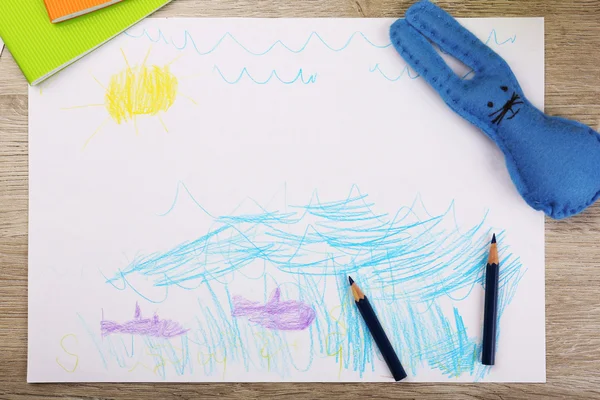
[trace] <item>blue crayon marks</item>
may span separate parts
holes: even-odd
[[[107,281],[117,288],[128,288],[127,279],[137,275],[157,287],[170,288],[172,293],[183,290],[198,296],[198,304],[190,304],[189,312],[197,317],[179,346],[202,359],[205,374],[224,374],[222,360],[249,370],[258,368],[288,378],[293,371],[309,371],[316,360],[334,364],[340,375],[346,370],[362,376],[374,369],[374,361],[380,356],[353,303],[347,284],[348,273],[357,280],[369,298],[409,374],[414,376],[423,368],[435,369],[447,377],[469,376],[480,380],[490,370],[480,364],[479,325],[469,320],[465,310],[472,310],[483,291],[485,265],[491,233],[485,226],[485,215],[473,226],[456,226],[453,203],[442,213],[429,214],[420,199],[391,213],[380,211],[375,203],[355,186],[342,198],[324,200],[316,190],[305,203],[265,206],[249,198],[232,214],[218,215],[202,206],[184,184],[180,182],[172,206],[160,218],[167,218],[183,196],[189,197],[211,224],[191,240],[161,251],[139,255]],[[293,299],[310,311],[310,321],[299,330],[280,330],[251,321],[255,316],[237,316],[241,299],[231,294],[230,284],[240,282],[262,297],[243,304],[257,308],[278,298]],[[500,249],[501,265],[499,307],[499,319],[510,303],[525,272],[520,260],[506,246]],[[500,243],[504,243],[504,232],[496,232]]]
[[[272,79],[279,82],[287,85],[299,82],[305,84],[315,83],[317,77],[316,73],[310,75],[306,78],[302,69],[299,69],[298,73],[291,79],[282,79],[275,70],[272,70],[266,79],[257,79],[251,75],[245,66],[237,77],[232,79],[226,77],[215,64],[214,69],[223,80],[224,81],[229,84],[237,84],[245,77],[246,77],[255,84],[263,85],[269,83]]]
[[[316,46],[320,46],[334,53],[338,53],[350,48],[352,44],[360,42],[366,44],[371,48],[384,50],[389,48],[392,52],[391,42],[377,43],[371,40],[365,33],[358,31],[353,32],[342,42],[334,44],[315,31],[311,32],[301,44],[293,45],[288,44],[284,41],[278,39],[260,48],[253,48],[245,44],[234,35],[229,32],[225,33],[213,43],[205,46],[199,46],[190,32],[183,30],[183,39],[179,41],[167,38],[160,28],[155,33],[151,33],[145,28],[140,32],[136,33],[129,31],[124,31],[125,35],[133,39],[145,38],[154,43],[160,43],[171,46],[180,51],[191,49],[201,56],[206,56],[215,53],[221,45],[227,42],[231,42],[244,53],[256,56],[264,56],[277,49],[293,54],[299,54]],[[213,69],[223,81],[229,84],[236,84],[246,79],[256,84],[263,85],[273,81],[277,81],[286,85],[300,82],[304,84],[316,83],[317,73],[306,76],[301,67],[296,75],[284,78],[275,70],[250,72],[244,66],[238,75],[232,76],[225,75],[216,64]],[[376,63],[373,67],[369,67],[369,72],[376,72],[389,82],[395,82],[405,76],[412,80],[418,78],[419,74],[413,71],[406,65],[398,72],[385,71],[381,69],[380,64]],[[484,43],[488,45],[494,44],[498,46],[515,43],[517,37],[516,34],[505,39],[499,39],[496,30],[492,29]],[[461,78],[466,79],[472,75],[474,71],[470,70]],[[441,49],[441,53],[448,54]]]
[[[135,34],[125,30],[125,35],[136,39],[144,37],[154,43],[161,42],[165,44],[174,46],[178,50],[183,50],[191,47],[197,54],[203,56],[208,55],[216,51],[221,44],[227,41],[231,41],[237,45],[240,49],[249,54],[256,56],[262,56],[267,54],[274,49],[280,48],[292,53],[297,54],[302,52],[308,48],[311,43],[319,44],[331,51],[338,52],[345,50],[355,41],[359,39],[373,48],[382,49],[390,47],[391,43],[378,44],[373,42],[363,33],[358,31],[351,34],[344,43],[337,45],[331,44],[326,40],[317,32],[311,32],[303,44],[295,46],[291,46],[280,40],[276,40],[271,44],[261,49],[253,49],[244,44],[228,31],[213,44],[201,49],[197,45],[196,41],[186,29],[183,34],[183,40],[178,43],[173,39],[169,40],[165,37],[162,31],[158,29],[155,36],[151,35],[145,27],[141,33]]]
[[[488,46],[492,41],[497,45],[503,45],[509,43],[513,43],[515,42],[517,38],[516,34],[507,38],[508,39],[500,40],[498,39],[496,30],[492,29],[488,37],[484,43]]]
[[[378,63],[375,66],[369,69],[369,72],[377,72],[387,80],[393,82],[397,81],[404,76],[408,77],[410,79],[417,79],[420,75],[414,71],[413,71],[406,65],[400,72],[397,76],[390,76],[382,71]]]
[[[183,39],[178,41],[172,38],[167,39],[161,29],[154,30],[154,34],[150,33],[148,29],[144,28],[141,32],[135,33],[130,30],[125,31],[124,34],[129,37],[135,39],[145,38],[154,43],[160,43],[172,46],[178,50],[193,49],[198,55],[205,56],[214,53],[225,42],[230,41],[236,45],[245,53],[256,56],[263,56],[276,49],[282,49],[293,54],[298,54],[310,48],[311,44],[320,45],[333,52],[340,52],[349,48],[352,43],[360,41],[376,49],[386,49],[391,46],[391,42],[377,43],[371,40],[365,33],[358,31],[352,32],[344,42],[335,44],[324,38],[316,31],[311,32],[303,43],[298,45],[290,45],[281,40],[275,40],[270,44],[259,49],[248,46],[228,31],[212,44],[204,44],[204,46],[199,46],[197,41],[188,30],[183,31]],[[503,45],[507,43],[514,43],[516,40],[516,34],[503,40],[498,39],[496,30],[492,28],[485,42],[486,45],[493,42],[497,45]]]

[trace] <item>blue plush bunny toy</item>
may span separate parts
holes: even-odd
[[[533,106],[526,98],[508,64],[443,10],[428,1],[422,1],[408,8],[405,19],[396,21],[390,29],[391,40],[395,48],[411,67],[423,77],[455,112],[481,129],[497,144],[504,154],[510,175],[519,192],[530,206],[554,218],[564,218],[578,213],[595,202],[600,196],[600,135],[590,128],[577,122],[557,117],[549,117]],[[474,70],[475,76],[469,80],[463,80],[452,71],[435,50],[430,41]]]

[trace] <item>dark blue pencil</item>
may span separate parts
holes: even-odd
[[[495,234],[494,233],[491,243],[487,266],[486,265],[485,288],[484,323],[482,351],[482,364],[487,365],[494,365],[495,361],[496,343],[497,317],[498,288],[499,276],[499,261]]]
[[[356,304],[371,334],[394,378],[397,382],[407,377],[407,375],[397,356],[374,311],[368,299],[351,277],[348,277]]]

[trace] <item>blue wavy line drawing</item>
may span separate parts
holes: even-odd
[[[384,72],[383,72],[380,67],[378,62],[373,68],[369,68],[369,72],[374,72],[376,71],[388,81],[393,82],[400,80],[405,74],[412,80],[419,78],[420,76],[419,74],[413,71],[406,65],[401,71],[398,76],[394,77],[389,76]],[[461,79],[466,79],[475,72],[472,68],[462,76]],[[411,74],[414,73],[414,75]]]
[[[189,310],[196,318],[185,327],[189,330],[178,346],[149,338],[139,344],[135,354],[157,354],[148,368],[164,378],[170,370],[177,375],[191,373],[200,364],[201,373],[209,375],[226,374],[225,364],[242,366],[248,371],[267,371],[289,378],[293,371],[308,371],[316,360],[333,360],[342,370],[355,371],[361,376],[374,370],[374,361],[380,357],[349,295],[347,275],[351,274],[363,286],[375,308],[405,366],[413,376],[425,365],[449,377],[457,377],[467,374],[478,381],[490,371],[479,362],[481,350],[480,342],[465,325],[460,306],[475,289],[483,290],[485,266],[491,233],[485,226],[486,214],[473,226],[462,228],[456,223],[453,201],[444,212],[433,214],[427,211],[420,197],[391,214],[376,211],[376,205],[355,185],[344,198],[323,201],[315,190],[307,203],[264,206],[249,197],[230,214],[220,215],[207,211],[183,182],[179,182],[171,206],[157,218],[166,218],[186,195],[202,214],[213,220],[210,227],[191,240],[157,252],[136,256],[123,270],[118,270],[105,281],[118,289],[127,287],[126,276],[137,276],[155,287],[204,293],[197,305],[190,304]],[[310,305],[317,316],[312,325],[302,333],[306,347],[299,353],[283,331],[272,330],[231,317],[233,306],[229,285],[239,279],[266,298],[273,288],[280,288],[282,298],[292,298]],[[526,270],[507,245],[502,244],[499,251],[502,266],[499,282],[499,320],[512,300]],[[116,341],[102,344],[101,356],[116,360],[120,368],[131,368],[139,360],[126,358],[135,352]],[[506,232],[496,231],[499,243],[505,243]]]
[[[253,50],[242,43],[233,35],[229,31],[219,38],[214,45],[204,50],[200,50],[197,45],[195,40],[187,30],[184,31],[184,38],[182,43],[178,44],[172,39],[169,41],[164,35],[161,29],[157,30],[156,38],[152,36],[145,27],[140,33],[136,34],[128,30],[123,33],[127,36],[136,39],[144,37],[154,43],[162,42],[165,44],[174,46],[178,50],[183,50],[192,46],[196,53],[203,56],[215,52],[222,43],[227,39],[231,40],[243,50],[249,54],[257,56],[261,56],[266,54],[278,47],[282,48],[292,53],[296,54],[305,50],[313,40],[323,45],[328,49],[334,52],[339,52],[347,49],[356,37],[360,37],[365,42],[371,46],[378,49],[385,49],[390,47],[392,43],[377,44],[370,40],[364,33],[359,31],[353,32],[343,45],[336,47],[330,44],[318,33],[314,31],[310,33],[308,37],[303,44],[298,47],[294,48],[288,45],[281,40],[277,40],[262,50]],[[507,43],[514,43],[518,37],[515,35],[499,42],[496,30],[492,29],[485,42],[486,45],[492,41],[498,45],[503,45]]]
[[[484,43],[487,45],[489,44],[492,38],[493,38],[495,44],[499,45],[503,45],[510,42],[510,43],[514,43],[517,39],[517,35],[510,36],[506,39],[503,41],[498,41],[496,29],[492,29],[488,37]]]
[[[258,80],[251,75],[248,71],[246,67],[244,67],[237,78],[232,80],[228,79],[221,71],[218,66],[214,65],[214,69],[226,83],[231,84],[237,84],[245,75],[253,82],[260,85],[263,85],[268,83],[274,78],[280,82],[287,85],[295,83],[298,81],[302,82],[304,84],[311,84],[316,82],[317,74],[312,74],[307,78],[304,77],[303,70],[299,69],[298,73],[293,79],[289,80],[285,80],[281,78],[275,70],[272,70],[269,76],[264,80]]]
[[[280,47],[292,53],[300,53],[306,49],[313,40],[315,40],[323,45],[328,49],[335,52],[339,52],[348,48],[353,41],[355,37],[359,37],[372,47],[380,49],[384,49],[390,47],[392,43],[381,44],[377,44],[371,41],[363,32],[357,31],[351,34],[350,36],[342,46],[336,47],[330,44],[318,33],[314,31],[310,33],[308,37],[303,44],[298,47],[294,48],[286,44],[281,40],[277,40],[263,50],[256,51],[251,49],[243,44],[233,35],[228,31],[211,47],[205,50],[200,50],[191,34],[186,29],[184,32],[183,44],[177,44],[172,38],[170,42],[159,28],[155,39],[152,37],[145,27],[140,34],[135,34],[128,31],[124,32],[126,36],[137,39],[145,36],[149,40],[154,43],[161,41],[165,44],[173,45],[178,50],[183,50],[190,46],[200,55],[207,55],[212,53],[227,39],[231,40],[247,53],[252,55],[259,56],[265,55],[275,48]]]
[[[389,76],[380,69],[379,63],[378,62],[375,66],[369,69],[369,72],[373,72],[377,71],[378,72],[387,80],[393,82],[397,81],[402,78],[405,73],[407,77],[414,80],[415,79],[419,78],[420,76],[419,74],[413,71],[414,75],[411,74],[411,69],[406,64],[405,66],[401,71],[398,76],[394,77]]]

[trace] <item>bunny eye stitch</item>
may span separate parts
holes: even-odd
[[[512,180],[524,200],[533,208],[544,212],[554,218],[564,218],[578,213],[595,202],[600,196],[600,134],[580,123],[562,118],[547,116],[528,101],[511,69],[504,60],[442,9],[426,0],[415,4],[407,10],[405,19],[398,20],[390,28],[391,42],[404,60],[432,86],[451,109],[478,127],[495,142],[505,155],[506,164]],[[452,71],[434,48],[432,43],[474,70],[476,79],[463,80]]]

